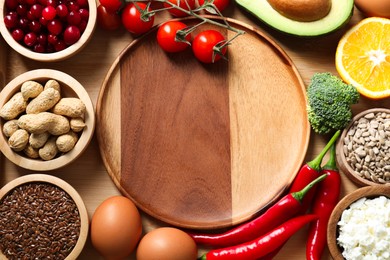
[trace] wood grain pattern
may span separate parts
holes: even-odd
[[[114,64],[114,69],[109,73],[105,89],[112,88],[120,92],[120,99],[111,101],[120,104],[120,117],[113,116],[116,109],[104,99],[112,99],[105,91],[101,92],[97,110],[98,118],[98,138],[102,144],[111,143],[111,135],[120,136],[120,157],[114,157],[111,149],[101,148],[103,157],[109,168],[114,165],[121,167],[111,169],[110,175],[123,193],[132,198],[143,211],[168,223],[185,228],[221,228],[240,223],[252,217],[281,195],[292,180],[301,164],[308,144],[309,136],[303,83],[293,64],[286,54],[270,40],[252,27],[230,20],[246,32],[229,49],[228,56],[229,62],[222,61],[211,65],[200,64],[188,50],[180,55],[165,54],[154,41],[155,31],[143,37],[128,47]],[[228,38],[235,36],[229,32]],[[293,106],[289,100],[294,100]],[[257,56],[252,53],[262,54]],[[113,126],[117,131],[112,131]]]
[[[6,61],[7,57],[6,53],[7,51],[7,47],[5,42],[0,36],[0,84],[1,88],[5,85],[6,77],[5,79],[6,67]]]

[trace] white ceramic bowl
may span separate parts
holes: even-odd
[[[29,49],[21,45],[21,44],[14,40],[10,32],[6,27],[4,23],[4,17],[6,13],[5,6],[5,0],[0,0],[0,32],[5,40],[8,44],[12,48],[17,52],[26,57],[35,60],[45,62],[51,62],[63,60],[71,57],[77,53],[82,50],[92,37],[94,30],[96,26],[97,16],[97,5],[95,0],[88,0],[89,8],[89,17],[87,25],[84,32],[82,33],[81,37],[76,43],[61,51],[50,53],[39,53]]]
[[[22,84],[28,80],[32,80],[43,83],[50,79],[54,79],[58,81],[61,87],[61,91],[62,97],[77,97],[83,101],[86,107],[86,111],[84,120],[86,126],[82,131],[78,140],[74,148],[68,152],[61,155],[51,160],[31,159],[21,152],[16,152],[9,147],[7,138],[4,133],[0,134],[0,143],[2,152],[10,161],[23,168],[36,171],[47,171],[57,169],[69,164],[79,157],[87,147],[92,139],[95,128],[95,116],[93,104],[87,92],[81,84],[75,79],[69,75],[60,71],[48,69],[39,69],[26,72],[20,75],[8,83],[0,93],[0,108],[17,92],[20,91]],[[7,121],[1,118],[0,126],[3,130],[3,125]]]

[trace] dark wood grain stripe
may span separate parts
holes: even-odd
[[[196,61],[190,49],[184,53],[168,55],[159,49],[152,34],[132,51],[124,56],[121,63],[121,115],[122,153],[121,185],[144,211],[174,224],[197,225],[202,223],[229,222],[232,210],[231,179],[230,129],[229,114],[229,92],[227,76],[227,62],[223,61],[213,65],[203,65]]]

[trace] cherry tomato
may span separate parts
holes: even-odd
[[[100,28],[101,28],[105,30],[115,30],[120,28],[122,24],[120,15],[118,13],[114,12],[107,12],[107,10],[103,5],[99,5],[97,8],[97,22]]]
[[[143,10],[145,10],[147,6],[146,4],[139,2],[135,3],[130,3],[126,5],[122,12],[121,19],[122,17],[122,23],[129,32],[136,34],[141,34],[146,32],[150,30],[154,23],[154,16],[150,17],[149,21],[143,21],[141,18],[141,14],[140,12],[135,5],[135,4]]]
[[[107,12],[117,12],[121,8],[123,3],[122,0],[99,0],[100,4],[104,6],[106,8]]]
[[[225,40],[224,36],[218,31],[214,30],[206,30],[201,32],[194,38],[194,39],[192,43],[192,49],[195,56],[199,61],[206,63],[211,63],[219,60],[222,57],[218,54],[216,54],[213,61],[213,52],[214,54],[213,47],[215,46],[219,43]],[[225,54],[227,50],[227,47],[224,47],[221,51],[222,54]]]
[[[175,40],[176,36],[176,32],[183,29],[187,27],[187,25],[181,22],[177,21],[170,21],[166,22],[160,26],[157,32],[157,40],[159,45],[164,51],[169,52],[179,52],[184,50],[189,46],[187,43],[183,42],[179,42]],[[191,40],[191,34],[187,34],[185,38],[189,43]]]
[[[215,5],[217,9],[221,12],[227,8],[230,2],[230,0],[214,0],[213,4]],[[204,4],[205,0],[197,0],[199,1],[199,5],[202,6]]]
[[[195,0],[180,0],[180,3],[178,6],[178,2],[179,0],[168,0],[169,2],[186,10],[191,10],[195,9],[196,5]],[[175,8],[168,9],[168,11],[171,15],[172,15],[176,17],[183,17],[188,16],[188,14],[179,10]],[[169,5],[171,4],[166,3],[164,3],[164,7],[168,8],[173,6]]]

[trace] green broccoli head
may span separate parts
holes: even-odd
[[[308,106],[307,110],[309,122],[316,133],[323,134],[331,133],[331,132],[345,128],[352,118],[351,104],[356,104],[359,100],[360,95],[356,88],[343,82],[341,79],[329,73],[317,73],[312,76],[311,82],[307,89]]]

